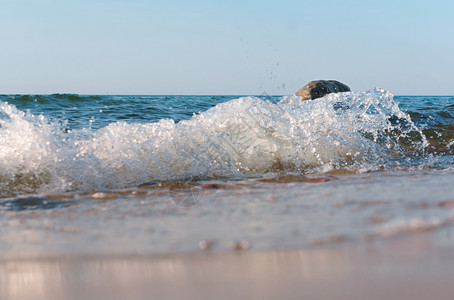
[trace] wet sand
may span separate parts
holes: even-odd
[[[0,260],[0,299],[7,299],[280,299],[451,299],[454,291],[454,250],[451,246],[435,245],[429,235],[421,235],[358,247],[339,247],[292,251],[208,253],[155,256],[72,256],[38,259]]]
[[[233,182],[205,182],[197,185],[197,204],[189,207],[176,205],[183,199],[192,199],[192,190],[183,192],[153,185],[118,191],[99,191],[20,198],[3,201],[0,206],[0,299],[213,299],[451,299],[454,292],[454,225],[453,170],[433,171],[379,172],[363,174],[327,174],[309,177],[291,177]]]

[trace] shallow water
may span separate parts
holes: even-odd
[[[431,170],[410,172],[378,172],[342,175],[316,174],[288,182],[285,178],[277,182],[263,182],[256,179],[200,182],[190,187],[178,187],[178,195],[169,191],[172,187],[157,185],[111,191],[74,192],[56,195],[43,195],[4,201],[0,208],[0,233],[2,237],[0,248],[3,257],[49,257],[67,254],[91,255],[102,254],[150,254],[183,253],[198,251],[221,251],[299,249],[337,245],[356,245],[409,235],[436,232],[438,243],[454,246],[453,236],[454,206],[453,190],[454,170]],[[194,189],[203,190],[196,194],[196,204],[192,202]],[[182,198],[189,202],[177,205]]]
[[[0,201],[0,251],[3,257],[37,257],[67,254],[151,254],[203,251],[222,251],[297,249],[336,245],[355,245],[403,236],[433,232],[440,243],[452,244],[451,232],[454,219],[453,97],[395,97],[387,91],[376,89],[367,92],[344,93],[302,103],[298,98],[286,97],[190,96],[146,96],[10,95],[0,96],[0,192],[4,198]]]

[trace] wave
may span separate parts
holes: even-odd
[[[274,103],[255,97],[243,97],[219,104],[189,119],[177,123],[170,119],[162,119],[157,122],[134,124],[118,121],[97,130],[89,128],[67,130],[61,125],[42,116],[21,111],[11,104],[0,102],[0,193],[4,198],[27,193],[97,189],[113,189],[134,186],[155,180],[166,181],[187,179],[232,178],[255,176],[270,172],[291,172],[304,173],[325,171],[342,168],[366,171],[399,167],[422,166],[432,156],[428,152],[431,145],[422,130],[415,125],[409,115],[401,110],[391,93],[379,88],[367,92],[331,94],[319,99],[302,102],[299,97],[283,97],[280,102]],[[450,151],[452,143],[447,135],[442,143]]]

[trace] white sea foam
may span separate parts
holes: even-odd
[[[5,196],[25,192],[98,189],[127,187],[153,180],[174,180],[186,178],[233,177],[253,175],[275,170],[305,172],[343,167],[367,170],[380,168],[405,155],[397,140],[412,132],[420,133],[405,113],[400,110],[391,93],[380,89],[375,89],[368,92],[331,94],[320,99],[302,102],[299,97],[285,97],[277,104],[253,97],[244,97],[220,104],[188,120],[177,123],[168,119],[146,124],[130,124],[123,122],[116,122],[98,130],[83,129],[64,132],[60,125],[49,122],[42,116],[37,116],[17,110],[12,104],[0,103],[0,166],[1,174],[0,193]],[[390,123],[392,117],[398,118],[404,126]],[[412,149],[424,147],[424,140],[412,145]]]

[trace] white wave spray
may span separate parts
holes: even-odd
[[[411,149],[420,151],[424,149],[426,143],[422,134],[415,126],[408,115],[400,110],[391,93],[380,89],[375,89],[368,92],[331,94],[319,99],[302,102],[299,97],[285,97],[277,104],[254,97],[244,97],[220,104],[188,120],[177,123],[169,119],[163,119],[158,122],[145,124],[130,124],[123,122],[116,122],[96,131],[87,128],[65,132],[60,124],[49,122],[46,118],[17,110],[12,104],[0,102],[0,166],[1,174],[0,193],[3,197],[25,193],[74,190],[123,188],[154,180],[175,180],[191,178],[208,178],[253,176],[273,171],[302,173],[329,170],[335,168],[353,168],[365,171],[401,164],[408,150],[402,147],[400,141],[415,133],[422,138],[411,143]]]

